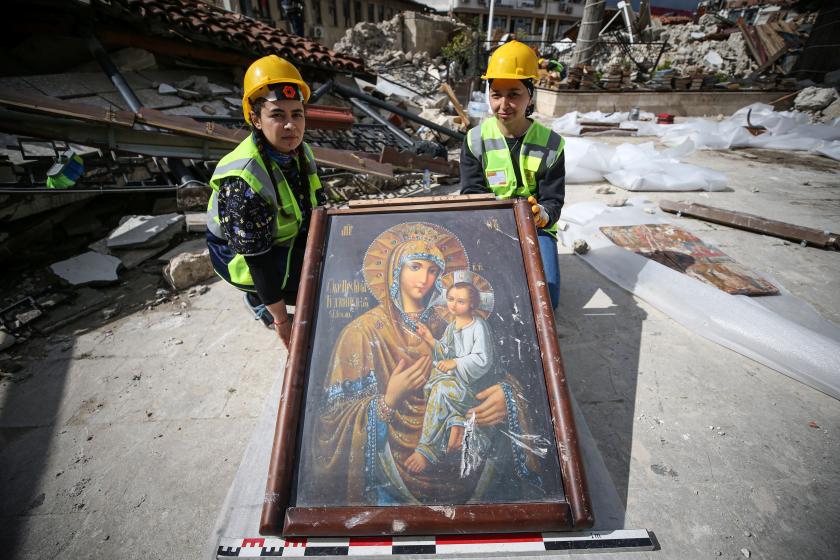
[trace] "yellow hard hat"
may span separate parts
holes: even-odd
[[[483,80],[502,79],[537,79],[537,57],[533,50],[525,44],[515,40],[507,43],[497,48],[490,57],[485,75],[480,76]]]
[[[264,97],[264,95],[255,96],[263,89],[272,84],[283,83],[290,83],[299,86],[303,97],[303,103],[307,102],[310,96],[310,88],[303,80],[300,73],[295,66],[286,60],[275,55],[268,55],[253,62],[246,72],[244,77],[242,106],[246,123],[251,124],[250,114],[252,110],[251,99],[255,97]]]

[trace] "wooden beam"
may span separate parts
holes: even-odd
[[[427,169],[433,172],[453,176],[458,176],[460,172],[460,166],[458,162],[414,154],[407,152],[401,152],[388,146],[384,146],[378,160],[382,163],[393,164],[396,168],[410,169],[420,171]]]
[[[495,196],[490,192],[485,194],[450,195],[385,199],[351,200],[348,204],[350,208],[368,208],[382,206],[416,205],[421,204],[425,205],[432,204],[446,204],[456,202],[495,200]]]
[[[0,92],[0,105],[16,109],[21,109],[56,116],[76,118],[106,124],[110,124],[128,127],[132,127],[135,121],[135,114],[114,108],[107,108],[71,102],[39,94],[31,93],[24,95],[3,88]]]
[[[463,129],[466,130],[469,128],[470,122],[469,118],[462,107],[450,85],[445,82],[440,85],[440,90],[448,96],[460,118]]]
[[[313,153],[318,163],[325,166],[342,168],[360,172],[385,178],[394,178],[393,167],[391,164],[381,163],[374,160],[363,157],[351,151],[312,146]]]
[[[799,243],[804,242],[816,247],[840,249],[840,238],[837,234],[769,219],[750,214],[717,208],[694,203],[689,204],[672,201],[662,200],[659,207],[664,211],[702,219],[706,221],[744,230],[789,240]]]
[[[239,143],[250,133],[247,129],[233,129],[222,126],[218,126],[212,122],[200,122],[189,117],[173,115],[169,115],[160,111],[143,107],[137,114],[138,120],[148,125],[192,136],[215,140],[227,141],[233,143]]]

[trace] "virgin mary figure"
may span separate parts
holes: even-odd
[[[469,261],[462,244],[452,233],[437,225],[415,222],[396,225],[377,236],[365,255],[363,269],[366,283],[380,304],[354,319],[341,331],[333,350],[320,398],[320,409],[308,441],[304,442],[309,483],[313,493],[299,494],[299,501],[315,505],[423,505],[532,500],[544,497],[538,456],[523,451],[522,438],[526,424],[517,381],[508,376],[479,392],[478,423],[496,432],[495,443],[466,475],[461,465],[463,458],[458,453],[418,473],[411,473],[404,464],[418,445],[426,407],[423,388],[431,372],[433,348],[415,332],[418,324],[423,324],[438,338],[446,326],[434,307],[443,301],[442,275],[445,271],[468,270]]]

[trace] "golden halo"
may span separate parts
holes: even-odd
[[[478,289],[481,301],[476,313],[486,320],[492,312],[495,304],[494,291],[489,281],[482,276],[476,273],[465,269],[448,272],[441,277],[442,285],[446,291],[454,284],[460,282],[466,282],[470,283]],[[437,314],[447,322],[450,322],[455,318],[449,311],[445,303],[436,306]]]
[[[444,255],[445,271],[468,269],[469,261],[465,248],[457,237],[445,228],[439,225],[423,222],[406,222],[389,228],[376,237],[367,250],[363,262],[363,273],[367,286],[376,299],[381,302],[387,300],[389,290],[387,268],[388,259],[394,248],[407,241],[422,240],[433,244]]]

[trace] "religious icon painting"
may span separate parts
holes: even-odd
[[[276,433],[260,532],[296,536],[394,535],[579,529],[591,525],[592,517],[551,310],[543,276],[536,234],[526,203],[471,197],[435,197],[360,204],[344,210],[316,211],[313,216]]]

